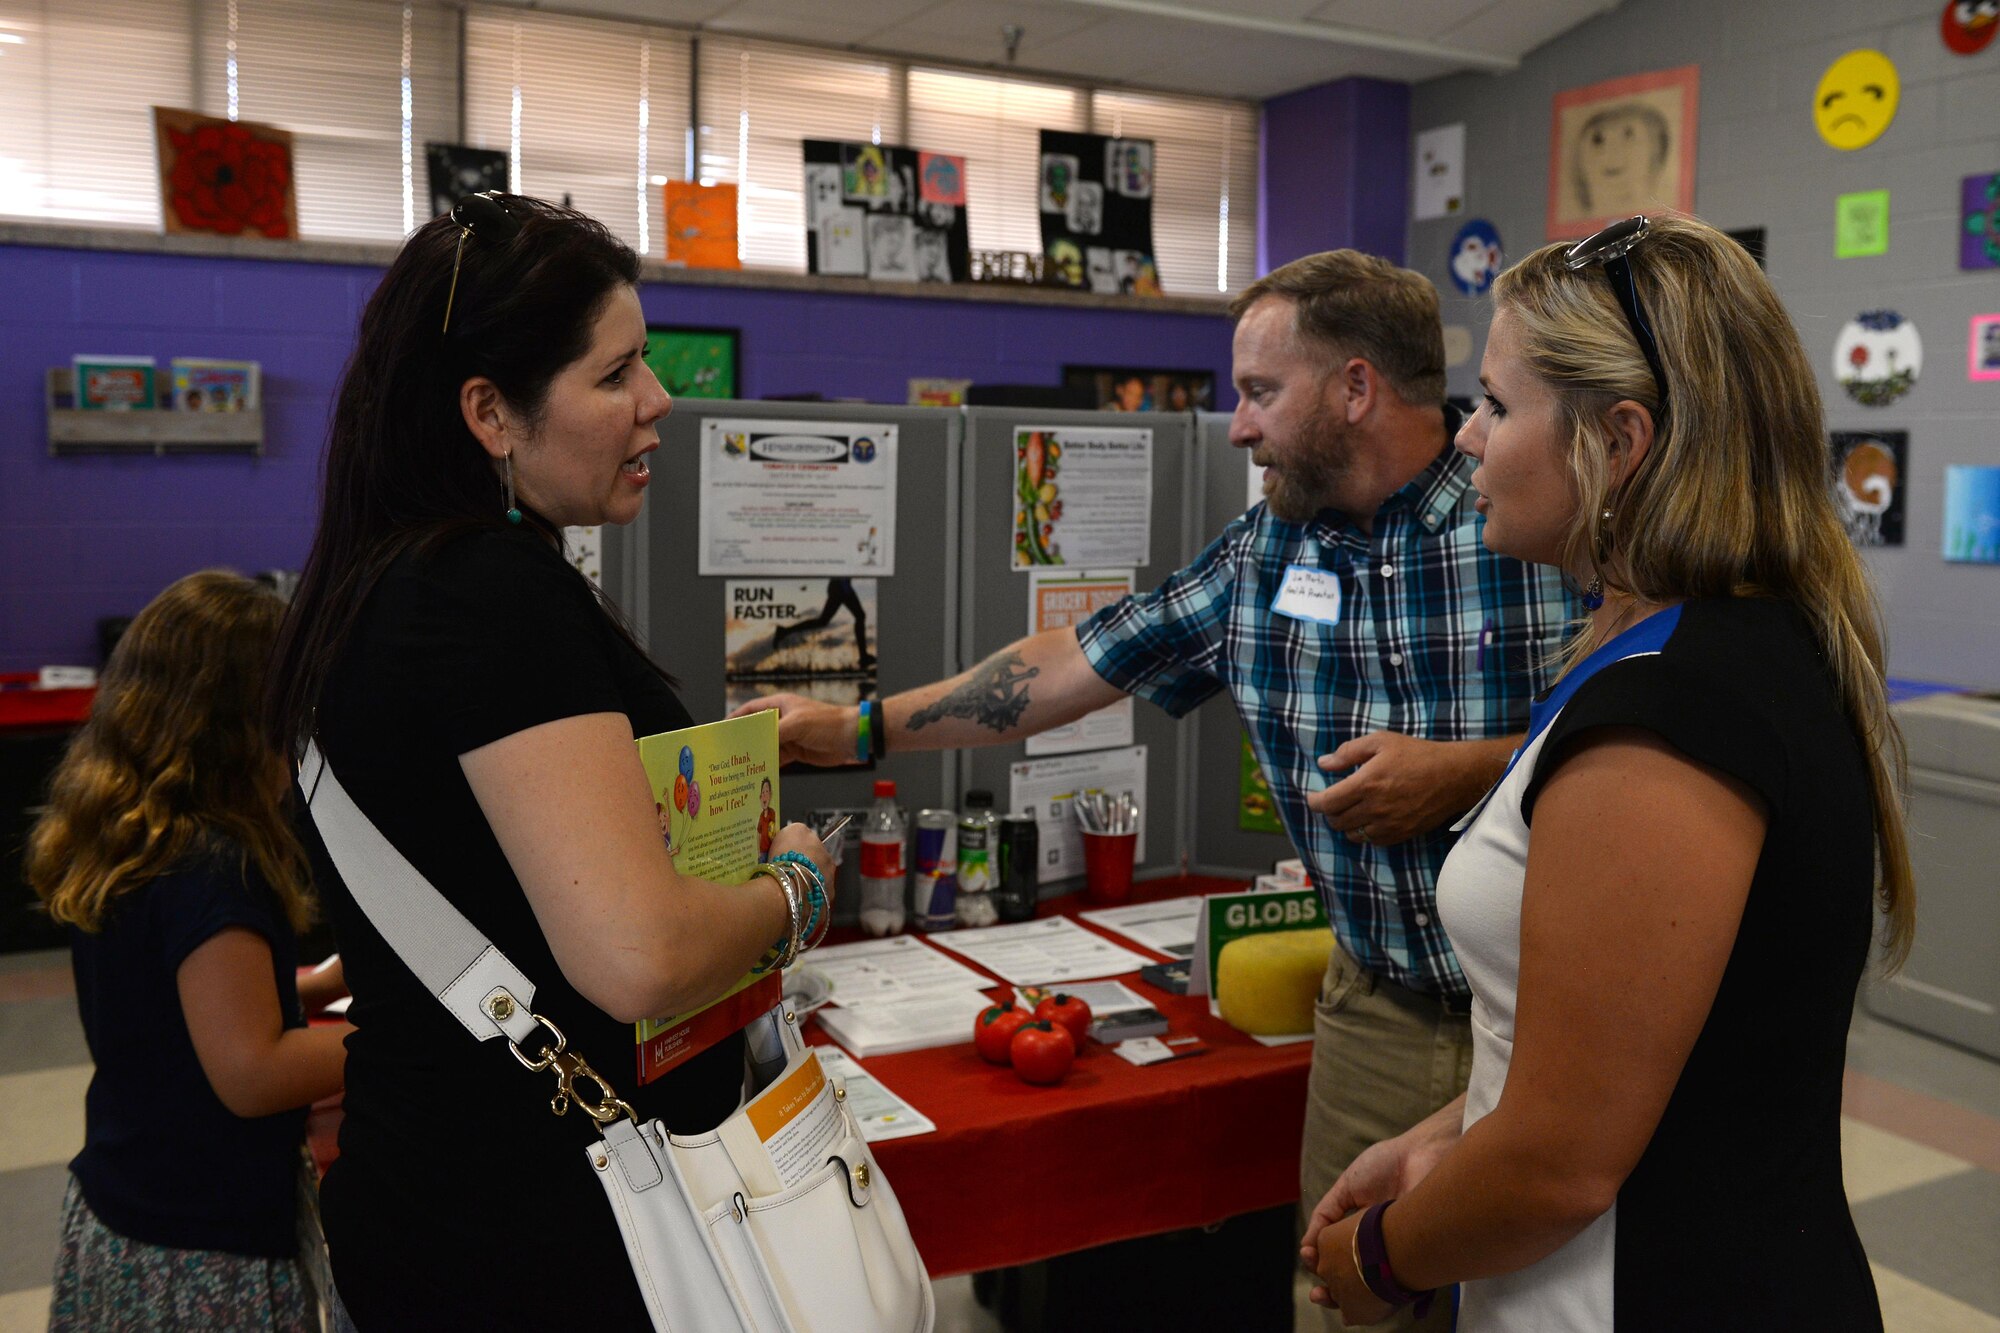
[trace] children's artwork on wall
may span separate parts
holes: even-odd
[[[1486,292],[1503,266],[1503,254],[1501,240],[1495,226],[1485,219],[1470,219],[1460,228],[1453,240],[1448,264],[1453,282],[1462,293],[1478,297]]]
[[[1951,466],[1946,468],[1942,544],[1942,556],[1946,561],[2000,564],[2000,466]]]
[[[1446,369],[1455,368],[1471,361],[1473,350],[1473,335],[1468,325],[1447,324],[1442,327],[1442,338]]]
[[[1554,100],[1546,230],[1550,240],[1585,236],[1619,217],[1664,208],[1693,212],[1699,66],[1690,65],[1618,78],[1558,93]]]
[[[963,378],[927,377],[912,377],[907,382],[907,404],[917,406],[952,407],[964,405],[972,380]]]
[[[741,268],[738,245],[738,186],[733,183],[706,184],[672,179],[664,185],[665,257],[669,261],[700,269],[737,269]]]
[[[273,239],[293,239],[298,233],[291,132],[276,127],[158,106],[153,108],[161,186],[164,229],[167,234],[259,235]]]
[[[1906,431],[1867,432],[1832,432],[1830,442],[1836,494],[1849,535],[1857,546],[1901,547],[1904,543],[1905,481],[1907,474],[1908,435]]]
[[[1064,388],[1088,390],[1099,410],[1126,411],[1171,411],[1212,410],[1214,406],[1214,375],[1207,371],[1068,365],[1063,368]]]
[[[1867,406],[1880,407],[1901,398],[1912,387],[1921,373],[1922,343],[1914,324],[1896,311],[1880,310],[1862,313],[1844,325],[1835,344],[1833,373],[1851,398]]]
[[[2000,381],[2000,313],[1974,315],[1970,322],[1968,349],[1968,376],[1973,381]]]
[[[1463,211],[1465,124],[1459,123],[1422,131],[1414,137],[1414,219],[1424,220],[1457,215]]]
[[[736,398],[740,391],[740,332],[736,329],[675,327],[648,325],[645,360],[668,392],[678,398]]]
[[[1841,258],[1865,257],[1885,254],[1889,249],[1890,191],[1883,189],[1838,195],[1836,201],[1836,257]]]
[[[855,276],[893,282],[969,281],[970,253],[967,217],[963,203],[966,185],[964,158],[889,145],[807,139],[803,143],[808,269],[814,274]]]
[[[1942,39],[1948,49],[1960,55],[1976,54],[1990,44],[2000,27],[2000,0],[1948,0],[1943,9],[1940,21]]]
[[[1960,268],[1967,270],[2000,268],[2000,172],[1963,177],[1960,237]]]
[[[508,191],[510,184],[510,157],[506,151],[455,144],[426,142],[425,151],[431,217],[447,215],[459,199],[466,195],[491,191]]]
[[[1752,227],[1728,231],[1724,234],[1745,249],[1761,270],[1766,269],[1766,229],[1762,227]]]
[[[1152,202],[1155,161],[1153,141],[1044,130],[1040,134],[1041,166],[1038,193],[1045,266],[1060,283],[1101,293],[1152,296],[1162,295],[1153,249]]]
[[[1831,147],[1850,152],[1874,142],[1888,127],[1896,113],[1900,96],[1900,80],[1895,66],[1885,55],[1870,48],[1846,52],[1828,67],[1815,90],[1812,113],[1819,134]]]

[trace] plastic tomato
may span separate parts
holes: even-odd
[[[1087,1003],[1074,996],[1059,993],[1043,999],[1035,1006],[1033,1019],[1058,1023],[1069,1031],[1079,1050],[1090,1033],[1092,1013]]]
[[[991,1063],[1004,1066],[1010,1063],[1010,1043],[1016,1031],[1031,1020],[1029,1013],[1008,1005],[995,1005],[983,1011],[975,1023],[975,1043],[979,1056]]]
[[[1060,1082],[1074,1064],[1077,1044],[1066,1028],[1044,1020],[1024,1022],[1014,1034],[1010,1043],[1011,1062],[1019,1077],[1032,1084],[1052,1085]]]

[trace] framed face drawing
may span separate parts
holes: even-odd
[[[1693,65],[1629,76],[1557,93],[1553,106],[1546,232],[1550,240],[1580,238],[1616,219],[1651,210],[1693,211],[1699,67]]]

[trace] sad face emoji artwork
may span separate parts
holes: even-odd
[[[1813,115],[1818,132],[1829,145],[1842,150],[1855,150],[1875,141],[1886,129],[1896,114],[1901,85],[1894,65],[1885,55],[1871,49],[1858,49],[1841,56],[1824,72],[1814,96]]]

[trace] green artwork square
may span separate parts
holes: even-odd
[[[739,387],[740,334],[737,330],[648,326],[645,360],[669,394],[677,398],[736,398]]]
[[[1885,254],[1889,247],[1889,224],[1890,192],[1886,189],[1839,195],[1836,204],[1836,255],[1840,258],[1861,257]]]

